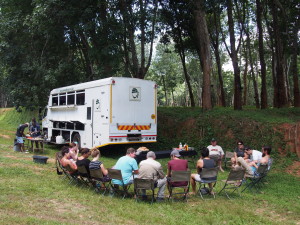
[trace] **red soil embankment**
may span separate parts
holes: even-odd
[[[300,122],[299,122],[295,124],[282,124],[279,128],[280,131],[283,132],[284,136],[284,142],[287,144],[278,150],[284,155],[285,155],[289,152],[295,153],[300,159]]]

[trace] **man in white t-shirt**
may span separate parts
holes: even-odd
[[[249,147],[245,147],[245,153],[249,155],[250,157],[250,162],[258,163],[261,160],[262,156],[262,152],[258,151],[259,150],[254,150]]]
[[[212,138],[211,141],[211,145],[207,146],[207,147],[209,150],[209,156],[210,158],[215,160],[219,167],[220,171],[224,172],[224,170],[222,168],[222,160],[224,156],[224,152],[221,146],[217,145],[217,140],[214,138]]]

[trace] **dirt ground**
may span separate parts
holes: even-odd
[[[295,161],[293,164],[286,169],[286,172],[297,177],[300,177],[300,161]]]
[[[0,138],[1,137],[5,139],[9,139],[10,137],[10,136],[2,134],[0,134]]]

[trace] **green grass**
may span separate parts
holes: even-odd
[[[49,157],[48,163],[44,165],[33,163],[32,154],[25,154],[13,152],[12,145],[15,130],[18,124],[31,118],[31,114],[22,115],[21,119],[16,115],[7,115],[14,112],[4,113],[0,111],[0,134],[7,134],[8,138],[0,138],[0,224],[112,224],[299,224],[300,218],[300,179],[284,172],[283,167],[292,163],[295,158],[277,160],[268,176],[267,183],[262,189],[263,193],[257,194],[246,192],[241,197],[235,196],[234,200],[228,200],[223,194],[215,199],[202,200],[197,196],[189,198],[188,203],[175,202],[171,203],[137,203],[132,199],[121,199],[117,197],[104,196],[97,194],[92,190],[82,187],[76,187],[68,183],[56,174],[54,156],[58,149],[54,146],[46,146],[45,154]],[[102,159],[106,167],[112,167],[121,153],[111,156],[107,153]],[[227,178],[228,170],[224,173],[219,173],[216,191],[221,189],[221,180]],[[159,160],[166,171],[167,159]],[[190,164],[191,170],[195,172],[194,166]]]

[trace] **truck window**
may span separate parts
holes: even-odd
[[[66,105],[66,94],[64,93],[65,94],[60,94],[59,97],[59,105]]]
[[[52,95],[52,106],[57,106],[58,104],[58,95],[56,94],[54,95]]]
[[[67,105],[71,105],[75,104],[75,92],[68,92],[67,95]]]
[[[84,105],[85,101],[85,92],[83,91],[79,91],[81,92],[77,92],[76,95],[76,105]]]
[[[87,107],[87,120],[91,120],[91,107]]]

